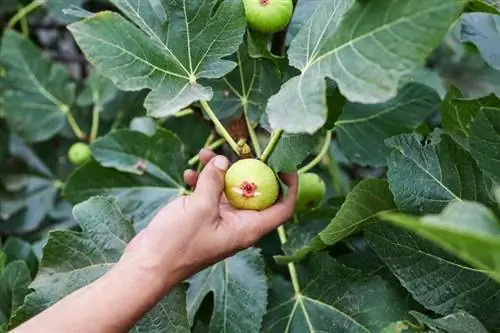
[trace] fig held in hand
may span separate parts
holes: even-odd
[[[281,30],[287,26],[293,14],[293,5],[292,0],[243,0],[244,4],[246,18],[250,27],[256,30],[266,33],[274,33]]]
[[[279,194],[279,184],[275,174],[271,168],[261,161],[257,159],[242,159],[233,164],[226,173],[225,178],[225,194],[230,204],[237,209],[253,210],[260,211],[270,207],[276,202]]]
[[[68,157],[70,161],[74,164],[79,165],[81,165],[85,163],[90,159],[91,155],[91,151],[88,145],[84,143],[80,142],[73,144],[70,148],[68,152]]]
[[[304,213],[309,211],[317,207],[321,202],[326,192],[326,186],[324,182],[321,177],[314,173],[306,173],[302,174],[299,174],[297,196],[295,210],[296,213]]]

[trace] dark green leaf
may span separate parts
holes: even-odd
[[[9,221],[3,221],[0,225],[0,230],[7,232],[27,232],[32,231],[38,227],[43,220],[52,209],[59,190],[53,180],[31,175],[14,175],[10,176],[5,176],[0,179],[6,187],[19,188],[20,190],[10,195],[6,198],[2,198],[0,205],[0,218]],[[18,214],[15,218],[11,220],[10,219],[14,214]]]
[[[463,15],[463,19],[461,29],[461,38],[462,42],[469,42],[475,45],[487,63],[492,67],[496,69],[500,69],[500,18],[499,13],[494,14],[484,13],[469,13]]]
[[[189,279],[189,288],[187,292],[187,307],[190,321],[192,324],[195,315],[205,297],[212,291],[214,298],[214,307],[208,333],[230,332],[239,333],[259,333],[267,303],[267,284],[264,262],[259,249],[250,249],[239,253],[208,268]]]
[[[237,63],[237,68],[220,80],[211,81],[214,95],[211,104],[217,115],[220,119],[232,118],[245,112],[252,123],[258,123],[265,110],[268,99],[279,90],[281,82],[278,71],[271,62],[265,59],[256,59],[249,56],[246,42],[240,46],[236,54],[228,59]]]
[[[467,3],[465,10],[469,12],[483,12],[495,14],[500,14],[500,2],[497,1],[499,0],[469,0]]]
[[[148,136],[143,133],[123,130],[112,133],[96,141],[91,147],[94,157],[99,163],[92,161],[88,163],[71,175],[64,189],[64,195],[67,200],[73,203],[78,203],[96,195],[113,195],[118,198],[118,202],[124,213],[131,218],[138,229],[144,227],[162,206],[185,191],[183,184],[183,174],[185,163],[182,143],[175,135],[165,129],[158,129],[154,136]]]
[[[25,303],[15,314],[11,326],[15,327],[53,304],[74,291],[94,281],[111,269],[121,256],[127,244],[135,234],[132,224],[123,216],[114,199],[107,197],[96,197],[76,206],[74,210],[75,218],[82,229],[80,233],[69,231],[56,231],[51,234],[45,247],[40,270],[36,278],[30,286],[35,291],[28,296]],[[189,329],[185,307],[185,294],[182,288],[177,288],[165,298],[140,321],[134,327],[133,332],[177,332],[188,333]]]
[[[11,261],[3,270],[0,270],[0,325],[7,324],[9,320],[14,313],[23,303],[25,297],[29,292],[28,285],[31,283],[30,272],[25,262],[21,260]]]
[[[385,281],[378,277],[364,277],[359,271],[348,268],[336,262],[324,252],[312,257],[298,267],[298,290],[294,290],[291,284],[278,277],[273,277],[270,291],[268,311],[264,319],[263,333],[277,333],[288,332],[292,333],[315,332],[378,332],[387,325],[404,317],[405,307],[404,303]]]
[[[381,104],[373,104],[347,103],[341,116],[336,124],[340,146],[343,151],[350,160],[361,165],[386,166],[387,162],[387,157],[391,152],[390,148],[385,145],[384,140],[395,135],[412,132],[429,117],[441,102],[439,95],[431,88],[420,84],[410,83],[401,88],[397,96],[389,101]]]
[[[4,102],[6,113],[6,119],[10,127],[24,139],[31,142],[43,141],[52,137],[65,126],[65,114],[70,113],[75,93],[75,85],[71,83],[65,70],[61,65],[53,63],[44,57],[34,44],[20,34],[11,30],[7,30],[4,35],[0,55],[0,62],[6,69],[5,83]]]
[[[191,157],[198,153],[201,148],[203,148],[212,130],[210,123],[206,121],[203,117],[198,114],[194,114],[192,115],[184,116],[179,118],[175,117],[168,118],[164,124],[164,127],[177,135],[186,147],[188,157]]]
[[[303,27],[292,42],[288,53],[291,65],[300,70],[301,74],[286,82],[279,93],[270,99],[267,110],[270,123],[273,129],[281,128],[290,133],[304,132],[313,133],[325,123],[327,116],[327,107],[325,97],[325,77],[335,80],[344,96],[352,102],[370,103],[382,103],[396,96],[400,79],[417,68],[427,58],[461,13],[463,6],[463,0],[450,0],[443,2],[432,0],[395,2],[391,0],[373,1],[323,0],[309,20]]]
[[[440,215],[427,215],[420,218],[402,214],[386,213],[380,214],[382,218],[416,233],[425,238],[436,243],[471,265],[490,275],[500,283],[500,222],[490,210],[476,202],[463,201],[450,203]]]
[[[380,257],[388,266],[404,287],[412,294],[414,298],[426,308],[439,314],[446,315],[458,310],[464,310],[475,316],[493,333],[500,333],[500,319],[496,309],[500,307],[500,285],[488,276],[477,270],[469,267],[438,246],[415,235],[385,223],[373,224],[365,229],[365,236],[370,244]]]
[[[474,120],[471,125],[470,143],[471,153],[481,170],[496,182],[500,182],[500,104],[498,108],[492,108],[486,107],[478,111]]]
[[[494,94],[490,94],[481,98],[475,99],[465,98],[461,91],[455,87],[453,85],[449,90],[443,102],[442,112],[441,115],[443,129],[448,133],[460,144],[466,149],[470,151],[470,144],[468,140],[470,136],[471,124],[476,114],[485,108],[500,108],[500,99]]]
[[[297,170],[299,165],[315,152],[316,149],[320,143],[324,134],[320,132],[313,135],[303,134],[284,134],[281,138],[273,152],[269,160],[269,165],[278,172],[293,172]]]
[[[63,11],[76,7],[80,7],[84,0],[48,0],[46,4],[47,7],[57,19],[63,22],[70,22],[75,20],[75,17],[67,14]]]
[[[31,273],[31,277],[35,277],[38,269],[38,259],[33,250],[32,246],[28,243],[19,238],[13,237],[8,238],[3,246],[3,250],[5,254],[7,259],[6,263],[12,262],[16,260],[21,260],[25,261],[29,268]]]
[[[108,77],[122,90],[139,90],[145,88],[153,89],[146,99],[145,105],[150,115],[157,117],[169,116],[199,100],[210,100],[213,94],[211,88],[198,84],[197,80],[205,78],[220,78],[235,68],[235,62],[221,59],[235,52],[241,43],[245,29],[245,21],[242,2],[238,0],[219,1],[213,0],[206,1],[198,0],[186,2],[168,1],[145,1],[135,0],[125,1],[111,0],[131,22],[114,12],[106,11],[69,26],[78,44],[96,68],[104,75]]]
[[[286,263],[292,261],[299,261],[306,257],[310,253],[319,251],[338,242],[348,236],[361,230],[364,226],[377,220],[377,214],[383,211],[395,210],[394,199],[385,180],[371,179],[365,179],[358,184],[347,196],[339,211],[326,227],[315,237],[311,239],[309,243],[299,249],[295,249],[295,253],[287,253],[287,256],[275,256],[276,260],[280,263]]]
[[[490,199],[483,175],[470,155],[447,135],[435,130],[430,138],[425,140],[418,134],[406,134],[391,138],[386,141],[389,147],[393,148],[389,161],[387,174],[391,190],[394,194],[395,202],[401,210],[417,214],[426,213],[439,213],[449,202],[462,199],[490,203]]]
[[[468,313],[464,311],[459,311],[437,319],[432,319],[425,315],[417,312],[412,311],[411,314],[422,324],[437,332],[458,333],[468,333],[472,332],[479,333],[489,333],[486,329],[478,319]]]

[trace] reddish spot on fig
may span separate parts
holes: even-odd
[[[270,0],[260,0],[260,4],[263,6],[265,6],[269,4],[270,2]]]
[[[255,183],[251,182],[244,181],[240,187],[243,196],[249,198],[254,197],[257,186]]]

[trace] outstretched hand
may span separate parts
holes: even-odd
[[[199,174],[192,170],[186,170],[184,177],[186,183],[195,188],[194,193],[174,199],[160,211],[145,229],[140,232],[128,245],[123,255],[117,264],[101,278],[71,294],[17,328],[12,332],[21,333],[39,333],[88,332],[103,333],[128,331],[149,310],[177,285],[190,276],[206,267],[256,243],[259,239],[285,222],[292,216],[295,205],[297,186],[297,176],[293,174],[281,175],[282,180],[290,187],[286,198],[281,197],[275,205],[261,212],[237,210],[230,206],[224,196],[224,175],[229,166],[229,162],[225,156],[217,156],[209,150],[201,150],[200,159],[205,166]],[[113,316],[109,315],[109,308],[113,308]]]
[[[161,210],[147,227],[133,239],[123,258],[134,258],[138,264],[158,274],[175,274],[179,279],[183,279],[212,264],[232,255],[238,251],[252,246],[261,238],[288,220],[294,211],[297,188],[297,174],[284,174],[279,177],[289,188],[287,197],[280,197],[277,203],[268,209],[260,211],[237,210],[230,205],[224,195],[224,176],[229,166],[229,160],[223,156],[216,156],[211,150],[203,149],[200,153],[200,160],[204,166],[200,174],[193,170],[186,170],[184,177],[186,184],[195,188],[192,194],[180,197],[174,200]]]

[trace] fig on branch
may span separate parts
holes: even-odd
[[[88,161],[90,159],[91,155],[91,151],[88,145],[84,143],[80,142],[76,143],[74,143],[70,148],[68,152],[68,157],[71,162],[76,165],[82,165]]]
[[[266,33],[274,33],[283,29],[287,26],[293,14],[293,5],[292,0],[244,0],[245,15],[248,23],[251,28]]]
[[[299,174],[297,196],[295,210],[296,213],[304,213],[309,211],[317,207],[321,202],[326,192],[326,185],[321,177],[314,173],[305,173],[303,174]]]
[[[225,194],[230,204],[234,207],[238,209],[255,210],[260,211],[270,207],[276,202],[279,194],[279,184],[275,174],[271,168],[261,161],[257,159],[242,159],[233,164],[228,170],[225,176]]]

